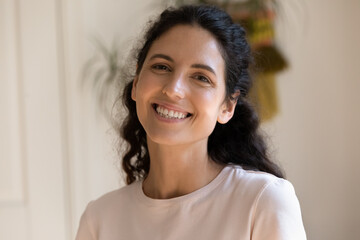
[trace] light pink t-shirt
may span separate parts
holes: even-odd
[[[146,239],[163,240],[247,240],[305,240],[306,236],[303,225],[299,203],[291,183],[267,173],[245,170],[238,166],[230,165],[223,169],[215,179],[204,187],[186,195],[170,199],[153,199],[146,196],[142,190],[142,182],[136,182],[115,191],[109,193],[90,203],[87,207],[81,219],[76,240],[142,240]]]

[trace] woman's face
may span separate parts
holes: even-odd
[[[218,47],[216,39],[207,31],[201,28],[187,25],[178,25],[166,32],[152,44],[140,72],[135,78],[132,91],[132,99],[136,101],[137,115],[147,134],[148,141],[166,145],[189,144],[200,142],[207,143],[208,137],[214,129],[216,122],[225,123],[232,117],[234,107],[231,102],[225,101],[225,64]]]

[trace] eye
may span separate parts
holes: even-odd
[[[195,74],[194,79],[196,79],[202,82],[207,83],[211,83],[210,79],[208,77],[201,75],[196,75]]]
[[[170,72],[171,71],[169,67],[163,64],[154,64],[156,65],[152,65],[151,68],[155,70],[162,71],[166,71]]]

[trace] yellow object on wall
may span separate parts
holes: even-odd
[[[276,84],[275,73],[270,72],[264,73],[257,74],[254,83],[252,90],[250,93],[250,97],[256,108],[260,118],[262,122],[272,119],[279,111],[278,106],[278,101]]]

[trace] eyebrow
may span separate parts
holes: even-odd
[[[216,76],[216,74],[214,70],[210,66],[203,64],[194,64],[190,66],[193,68],[200,68],[208,71],[212,73]]]
[[[153,54],[155,55],[151,56],[150,60],[154,59],[155,58],[162,58],[172,62],[174,62],[174,60],[169,56],[162,54]]]
[[[207,65],[203,64],[192,64],[191,67],[194,68],[198,68],[206,70],[212,73],[216,76],[216,74],[214,70],[214,69]],[[170,56],[163,54],[155,54],[150,57],[150,60],[157,58],[162,58],[171,62],[175,62],[174,61]]]

